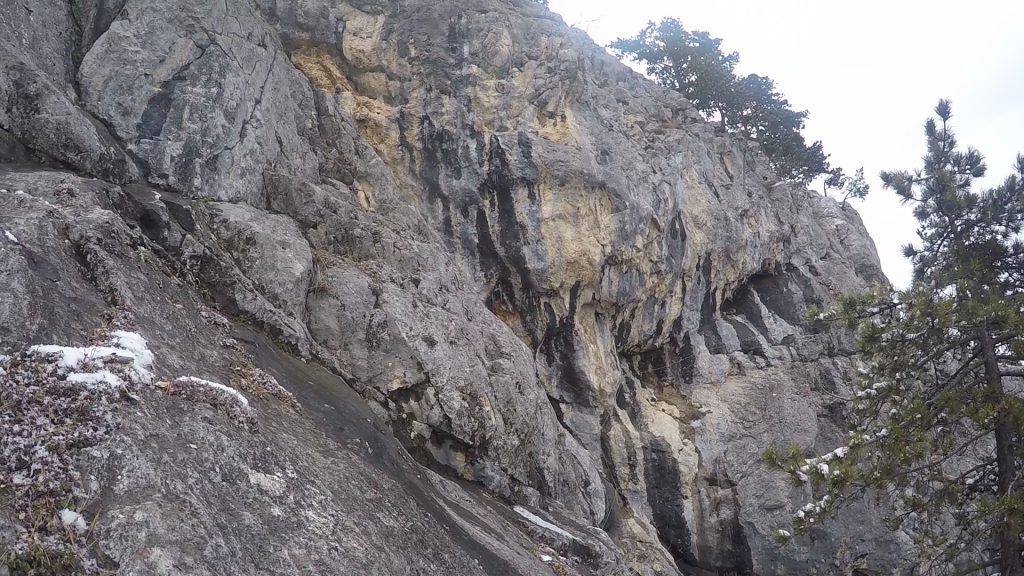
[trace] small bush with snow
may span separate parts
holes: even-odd
[[[193,402],[200,402],[208,404],[222,410],[235,421],[248,427],[255,427],[255,414],[246,398],[237,390],[219,383],[190,376],[178,378],[170,382],[161,383],[162,387],[170,394],[182,397]]]
[[[97,339],[104,344],[80,347],[37,345],[11,355],[0,355],[0,490],[13,493],[11,508],[23,529],[13,550],[0,552],[0,564],[17,573],[36,573],[40,570],[90,575],[99,573],[99,566],[89,558],[90,541],[89,518],[69,506],[80,496],[80,478],[74,462],[82,450],[100,444],[116,427],[113,407],[127,398],[136,398],[131,392],[154,384],[154,357],[143,337],[136,333],[118,330]],[[246,397],[233,387],[193,377],[183,377],[157,384],[173,395],[215,406],[249,429],[255,427],[255,414]],[[291,397],[274,379],[252,368],[246,381],[256,389],[283,399]]]
[[[94,562],[86,560],[88,522],[82,514],[66,507],[77,496],[80,480],[74,461],[80,451],[104,441],[115,427],[113,409],[126,387],[147,384],[153,359],[141,337],[130,333],[111,336],[109,345],[84,347],[36,346],[12,355],[0,357],[0,487],[14,493],[12,506],[24,528],[15,547],[3,561],[8,565],[29,573],[40,563],[72,573],[93,574],[99,570]]]
[[[292,393],[288,392],[272,375],[259,368],[246,365],[237,365],[232,367],[230,382],[233,387],[257,398],[265,400],[272,397],[287,405],[296,411],[300,410],[300,406]]]

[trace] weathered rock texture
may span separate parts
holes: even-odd
[[[900,566],[901,541],[885,532],[870,501],[783,547],[772,536],[812,494],[760,463],[764,448],[796,442],[812,452],[831,448],[840,438],[852,364],[849,333],[813,330],[804,320],[807,308],[884,281],[871,241],[854,210],[774,178],[757,148],[714,131],[686,101],[635,74],[541,6],[525,0],[105,0],[0,1],[0,162],[0,226],[19,240],[0,239],[0,343],[77,342],[114,315],[150,340],[163,375],[229,379],[231,366],[248,353],[302,400],[303,412],[260,401],[258,432],[240,430],[218,413],[153,393],[123,411],[123,427],[105,444],[83,454],[83,507],[97,518],[95,550],[105,565],[126,574],[543,574],[825,574],[859,567],[889,572]],[[526,521],[507,507],[513,503],[555,519],[573,538]],[[210,305],[234,319],[210,323]],[[287,351],[278,350],[240,324],[269,336]]]

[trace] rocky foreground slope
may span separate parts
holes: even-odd
[[[0,441],[8,456],[0,491],[0,541],[12,573],[39,566],[41,545],[64,546],[88,559],[76,569],[134,574],[820,574],[890,572],[900,564],[901,540],[883,529],[870,500],[783,546],[776,535],[814,494],[761,464],[763,449],[795,443],[814,453],[833,448],[839,438],[852,369],[850,334],[809,328],[805,310],[884,280],[871,241],[854,210],[774,178],[756,148],[716,132],[686,101],[638,76],[544,8],[527,0],[0,0],[0,354],[0,392],[36,402],[31,423],[9,410]],[[151,380],[110,368],[133,357],[117,348],[103,359],[74,365],[29,344],[102,345],[117,330],[140,335],[152,355]],[[87,425],[92,436],[58,453],[75,467],[65,480],[67,513],[30,503],[48,446],[32,447],[32,438],[65,438]],[[75,412],[56,424],[61,402],[74,400]],[[202,382],[232,385],[248,406],[231,393]]]

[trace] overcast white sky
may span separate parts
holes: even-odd
[[[1024,3],[1010,0],[939,1],[863,0],[856,2],[830,2],[819,0],[550,0],[551,9],[561,14],[566,22],[588,32],[602,46],[617,37],[634,35],[647,21],[669,16],[679,17],[688,30],[705,30],[722,39],[724,50],[740,52],[739,72],[771,76],[795,108],[811,111],[806,131],[809,141],[822,140],[833,164],[845,167],[848,173],[863,165],[872,182],[872,193],[865,202],[854,202],[876,242],[884,270],[897,287],[908,284],[911,268],[899,252],[902,245],[915,240],[916,224],[907,207],[901,207],[890,190],[882,190],[876,174],[883,169],[916,169],[924,152],[923,123],[940,97],[953,101],[954,123],[961,144],[977,147],[986,157],[989,168],[986,184],[995,185],[1008,175],[1017,152],[1024,151]]]

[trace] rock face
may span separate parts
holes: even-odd
[[[807,308],[884,281],[870,238],[853,209],[776,179],[756,147],[716,132],[684,99],[639,77],[544,8],[528,0],[224,0],[122,0],[25,3],[0,0],[0,207],[0,314],[0,346],[81,343],[98,327],[129,327],[149,339],[162,378],[190,375],[227,381],[240,365],[262,367],[299,398],[302,410],[257,399],[258,430],[241,429],[216,410],[144,390],[107,441],[82,453],[78,500],[96,524],[93,553],[102,566],[124,573],[187,574],[811,574],[899,570],[904,542],[881,528],[882,511],[867,500],[783,547],[773,536],[813,494],[760,462],[765,448],[793,444],[818,453],[839,443],[852,379],[852,337],[841,329],[816,330],[805,322]]]

